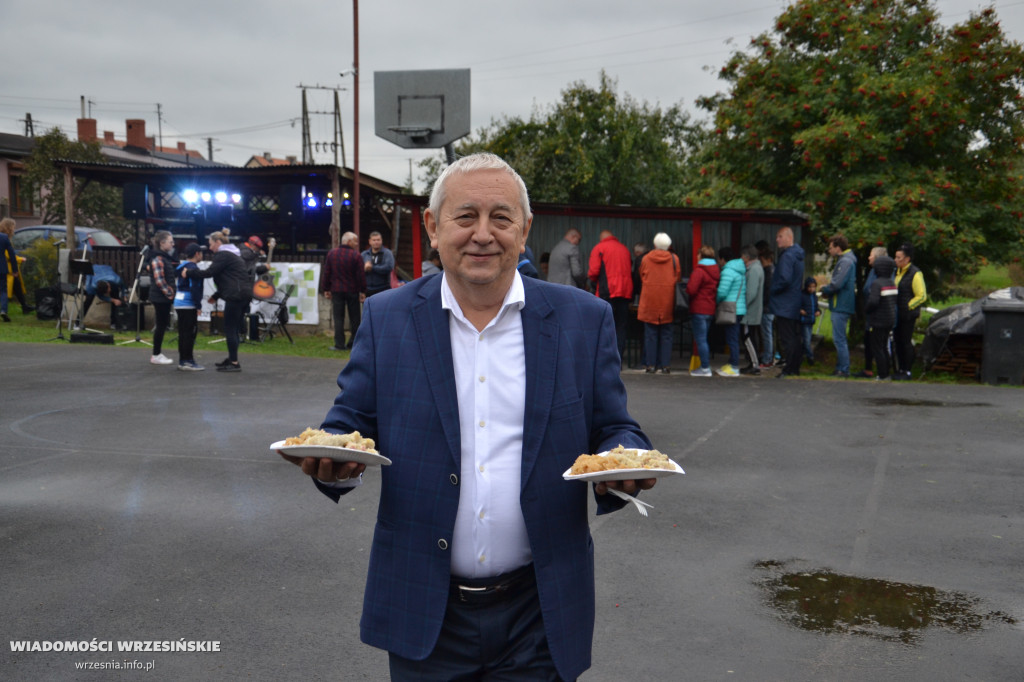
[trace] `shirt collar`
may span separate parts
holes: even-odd
[[[520,273],[516,269],[512,284],[507,291],[500,310],[490,324],[501,317],[509,308],[520,312],[525,305],[525,293]],[[447,281],[447,271],[442,271],[441,294],[442,308],[450,311],[458,319],[468,323],[458,302]]]

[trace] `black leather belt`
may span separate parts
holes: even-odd
[[[505,601],[519,594],[536,581],[532,563],[511,572],[488,578],[463,578],[452,576],[450,584],[450,597],[467,604],[488,605]]]

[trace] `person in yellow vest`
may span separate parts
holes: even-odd
[[[911,380],[911,370],[916,355],[912,338],[916,322],[920,314],[921,307],[927,299],[927,291],[922,272],[912,262],[914,251],[912,244],[906,243],[896,250],[894,260],[898,269],[894,278],[897,289],[897,322],[894,332],[896,356],[896,370],[893,374],[893,380]]]
[[[23,281],[20,272],[20,265],[25,259],[17,255],[11,240],[16,224],[12,218],[4,218],[0,223],[0,290],[0,318],[6,323],[11,321],[7,313],[9,295],[13,295],[20,302],[24,315],[36,309],[27,303]]]

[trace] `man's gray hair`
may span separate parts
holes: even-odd
[[[358,242],[358,235],[353,232],[349,231],[344,233],[341,237],[340,242],[342,244],[348,244],[353,241]]]
[[[885,246],[877,246],[871,249],[870,255],[874,255],[876,258],[880,256],[888,256],[887,249]]]
[[[517,172],[506,162],[495,154],[484,152],[479,152],[461,158],[445,168],[435,182],[430,197],[428,208],[434,216],[438,215],[445,198],[445,184],[452,175],[459,174],[466,174],[477,171],[488,170],[500,170],[506,172],[514,179],[519,190],[521,208],[524,215],[524,221],[528,221],[532,216],[527,188],[524,182]]]

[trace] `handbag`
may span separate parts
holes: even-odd
[[[722,301],[717,304],[716,309],[715,323],[722,325],[729,325],[737,323],[736,309],[737,305],[735,301]]]
[[[689,296],[686,287],[687,281],[682,280],[675,283],[675,314],[683,314],[689,311]],[[673,264],[678,272],[678,260],[674,258]]]
[[[689,309],[689,296],[687,291],[685,282],[678,282],[675,286],[675,313],[686,313]]]
[[[722,325],[731,325],[737,323],[737,304],[740,293],[738,290],[736,301],[721,301],[716,306],[715,323]]]

